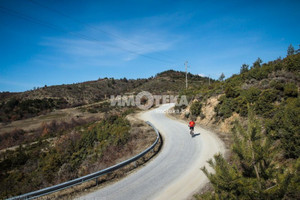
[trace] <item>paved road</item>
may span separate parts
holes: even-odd
[[[160,132],[164,138],[164,144],[163,148],[157,157],[148,163],[143,167],[120,181],[107,186],[99,190],[81,197],[79,199],[123,200],[161,199],[188,199],[196,191],[204,185],[208,181],[200,169],[206,162],[210,158],[219,151],[224,152],[224,148],[223,144],[214,134],[198,127],[194,131],[201,134],[193,138],[189,134],[187,124],[168,118],[164,112],[173,106],[170,104],[166,104],[156,109],[145,112],[140,116],[143,120],[147,120],[153,123]]]

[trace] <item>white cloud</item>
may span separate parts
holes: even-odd
[[[67,38],[63,37],[59,38],[47,38],[39,44],[48,47],[59,56],[51,56],[52,61],[56,59],[61,65],[66,66],[75,63],[73,66],[79,66],[79,62],[83,66],[91,65],[94,66],[98,66],[110,64],[118,64],[118,63],[131,61],[140,57],[151,57],[151,59],[164,60],[169,60],[162,52],[172,49],[172,48],[176,42],[176,38],[171,35],[167,32],[153,29],[149,30],[146,28],[133,29],[125,31],[118,30],[117,28],[101,27],[92,26],[87,28],[77,35],[87,37],[87,39],[77,37]],[[39,57],[40,61],[50,57],[43,55]],[[98,28],[105,31],[97,31]],[[111,33],[106,35],[103,32]]]

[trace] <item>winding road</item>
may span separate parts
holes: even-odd
[[[195,130],[196,136],[192,138],[189,134],[187,124],[170,118],[165,115],[165,112],[173,106],[173,104],[166,104],[155,109],[147,111],[141,114],[140,118],[146,121],[150,121],[160,132],[164,139],[164,145],[159,154],[145,166],[121,180],[105,187],[99,190],[85,195],[77,199],[96,200],[96,199],[107,200],[131,200],[154,199],[159,199],[163,200],[168,199],[188,199],[209,181],[199,168],[209,165],[205,162],[212,157],[216,152],[224,153],[225,149],[223,143],[214,133],[196,126]]]

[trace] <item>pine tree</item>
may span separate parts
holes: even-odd
[[[300,53],[300,44],[298,50],[295,51],[295,53]]]
[[[218,80],[222,82],[223,81],[225,77],[224,73],[222,73],[219,78]]]
[[[244,63],[241,67],[240,72],[240,74],[244,73],[249,71],[249,65],[245,64]]]
[[[291,45],[293,44],[290,44],[287,51],[287,56],[294,55],[295,51],[293,46]]]
[[[201,196],[200,199],[281,199],[283,198],[288,199],[291,197],[299,197],[299,192],[293,190],[299,188],[299,184],[296,183],[299,179],[299,172],[300,160],[296,168],[296,172],[291,173],[289,170],[284,170],[274,165],[276,164],[275,159],[278,154],[278,145],[272,143],[270,139],[265,135],[261,127],[260,121],[256,118],[252,109],[248,106],[248,125],[245,129],[240,122],[236,122],[232,133],[234,141],[232,148],[233,155],[232,155],[230,164],[224,159],[222,155],[215,155],[213,160],[208,161],[209,165],[214,169],[215,173],[211,173],[204,167],[202,170],[210,181],[214,189],[214,192],[209,192]]]
[[[252,68],[260,68],[261,66],[262,60],[259,58],[257,58],[257,59],[253,64]]]
[[[264,135],[261,127],[262,127],[258,120],[255,118],[253,110],[249,106],[248,111],[248,124],[247,129],[243,128],[239,122],[236,122],[233,130],[234,144],[232,149],[235,154],[236,158],[240,164],[239,163],[243,176],[243,177],[255,179],[255,183],[256,182],[254,191],[259,191],[260,193],[266,188],[266,180],[273,178],[274,170],[274,159],[276,151],[275,146],[273,146],[269,138]],[[273,183],[268,183],[268,185]]]

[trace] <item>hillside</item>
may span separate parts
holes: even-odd
[[[260,59],[254,62],[252,66],[242,65],[240,74],[234,75],[223,82],[217,81],[208,87],[192,88],[182,93],[192,96],[191,103],[181,117],[188,119],[196,119],[198,123],[223,132],[222,137],[226,139],[230,152],[229,160],[227,162],[221,155],[217,155],[209,163],[215,169],[216,173],[211,175],[205,168],[201,169],[211,181],[210,191],[201,195],[197,195],[197,199],[300,199],[300,193],[300,157],[300,97],[299,93],[300,81],[300,53],[285,58],[262,64]],[[180,107],[176,109],[185,109]]]
[[[126,78],[120,79],[107,78],[75,84],[61,85],[45,87],[20,93],[0,93],[1,98],[0,103],[0,122],[9,122],[32,117],[47,113],[55,109],[60,109],[95,103],[110,98],[110,95],[122,95],[126,93],[137,93],[141,91],[148,91],[155,94],[177,93],[177,92],[185,88],[185,73],[172,70],[169,70],[158,74],[153,78],[144,79],[128,80]],[[207,79],[196,75],[188,74],[190,82],[190,88],[194,85],[200,85],[208,82]]]
[[[113,94],[137,93],[144,90],[159,94],[176,93],[184,88],[185,73],[170,70],[159,74],[153,78],[133,80],[122,79],[118,80],[105,78],[100,80],[68,85],[45,87],[22,93],[2,93],[3,98],[0,107],[2,121],[7,123],[0,123],[0,170],[1,184],[0,198],[3,198],[32,191],[78,177],[108,167],[125,158],[135,155],[143,150],[153,142],[154,138],[153,130],[140,121],[131,121],[135,118],[127,114],[135,111],[135,108],[119,107],[111,107],[108,101],[103,101]],[[207,80],[198,76],[189,74],[191,87]]]
[[[154,94],[165,94],[167,93],[172,94],[176,94],[180,91],[184,90],[185,88],[185,73],[179,71],[169,70],[157,74],[154,78],[149,78],[151,79],[133,90],[136,92],[144,91],[148,91]],[[192,88],[197,86],[198,85],[207,85],[208,83],[208,78],[195,75],[188,73],[188,84],[189,88]]]

